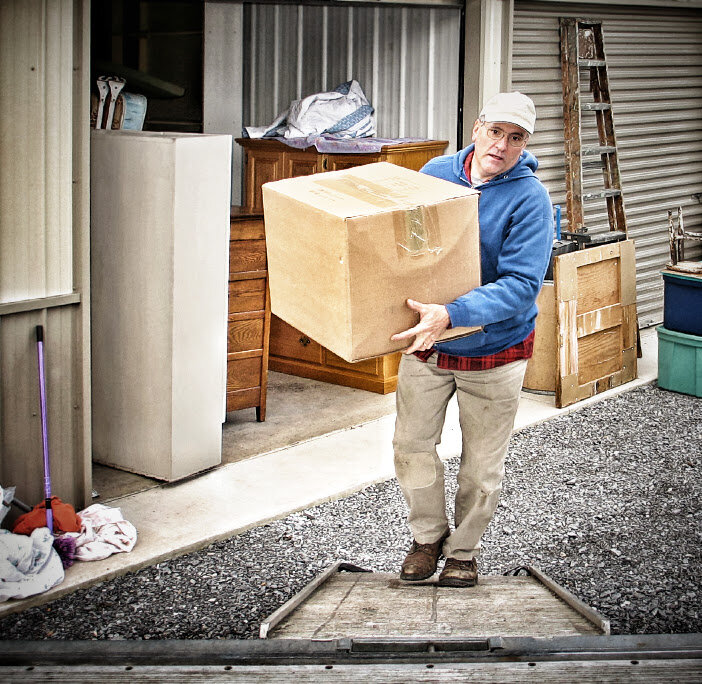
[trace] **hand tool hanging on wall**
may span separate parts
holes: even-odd
[[[126,82],[125,79],[115,76],[99,76],[96,82],[99,96],[95,118],[95,128],[98,129],[104,128],[108,130],[112,129],[116,105],[121,92],[125,86]],[[105,105],[107,105],[107,109],[105,112]]]
[[[119,130],[143,130],[147,106],[147,98],[141,94],[124,91],[127,82],[123,79],[115,76],[100,76],[96,81],[99,94],[91,93],[91,127],[96,129]]]
[[[104,116],[104,106],[109,94],[109,86],[107,82],[107,77],[101,75],[96,81],[98,90],[99,98],[95,124],[95,129],[101,129]]]
[[[110,89],[110,100],[105,124],[105,128],[108,130],[112,129],[112,125],[117,99],[125,84],[125,79],[113,76],[109,77],[107,81]]]

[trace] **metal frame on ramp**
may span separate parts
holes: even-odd
[[[669,635],[613,635],[546,638],[513,637],[482,639],[405,640],[401,639],[335,639],[331,640],[287,639],[191,641],[0,641],[0,681],[22,682],[69,681],[78,683],[111,680],[137,682],[144,681],[270,682],[274,681],[321,682],[453,682],[457,681],[514,682],[659,682],[673,679],[679,684],[702,681],[702,634]]]

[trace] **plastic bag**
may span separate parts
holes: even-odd
[[[355,79],[341,84],[332,91],[313,94],[300,100],[293,101],[288,110],[282,113],[269,126],[257,127],[247,127],[243,130],[245,135],[252,138],[271,137],[295,138],[326,134],[341,138],[370,137],[375,135],[374,109],[367,100],[359,83]]]

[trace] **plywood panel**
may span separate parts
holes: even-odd
[[[613,374],[621,369],[622,363],[622,335],[621,326],[617,326],[578,339],[578,378],[579,384],[584,384]]]
[[[586,264],[577,268],[577,312],[580,314],[601,309],[621,302],[620,281],[619,275],[620,269],[619,259],[605,259],[607,260]]]
[[[557,406],[562,407],[636,378],[636,351],[637,329],[635,295],[635,266],[633,241],[626,241],[570,253],[556,257],[554,267],[554,282],[545,284],[539,297],[539,314],[537,318],[534,356],[529,362],[524,383],[524,389],[554,392]]]
[[[600,308],[578,315],[576,321],[578,337],[583,337],[599,330],[621,325],[624,317],[623,308],[618,302],[609,306],[604,306]]]
[[[539,312],[537,320],[537,332],[535,336],[533,354],[527,365],[523,386],[528,389],[540,391],[554,391],[556,382],[557,334],[555,299],[553,288],[553,282],[544,282],[537,301]]]
[[[625,295],[628,301],[635,289],[635,268],[633,256],[633,241],[620,242],[587,249],[557,257],[554,268],[554,281],[556,305],[559,313],[558,327],[559,343],[559,365],[556,381],[556,406],[561,407],[629,381],[636,377],[635,356],[627,352],[635,345],[636,333],[635,315],[630,308],[636,305],[622,300]]]
[[[601,629],[533,577],[480,576],[478,586],[465,590],[440,587],[433,581],[407,584],[391,573],[350,573],[338,572],[332,574],[269,633],[272,638],[304,638],[327,639],[349,637],[407,637],[420,638],[512,636],[552,636],[602,634]]]

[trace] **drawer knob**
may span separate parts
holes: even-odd
[[[309,337],[302,335],[299,339],[299,343],[303,346],[305,347],[311,343],[311,341]]]

